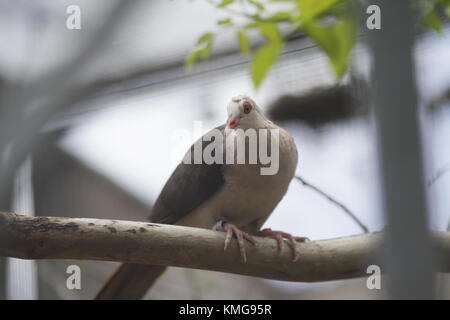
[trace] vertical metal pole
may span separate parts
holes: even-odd
[[[6,258],[2,257],[0,257],[0,300],[5,300],[6,298]]]
[[[383,185],[382,193],[386,218],[388,224],[387,269],[391,298],[402,299],[433,298],[432,256],[430,239],[427,227],[427,208],[424,190],[423,167],[421,144],[413,61],[414,27],[410,0],[377,0],[370,3],[381,7],[381,30],[367,30],[373,59],[372,82],[372,95],[378,138],[380,158],[380,167]]]
[[[7,259],[7,287],[6,298],[10,300],[34,300],[38,298],[37,266],[36,261],[11,258]],[[14,188],[11,207],[14,213],[34,216],[34,202],[32,182],[32,163],[31,156],[28,156],[19,169],[14,184]]]

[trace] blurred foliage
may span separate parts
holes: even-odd
[[[224,13],[224,17],[217,21],[217,31],[204,33],[198,39],[195,47],[185,59],[185,68],[190,69],[198,60],[210,58],[214,37],[223,31],[232,29],[235,33],[238,46],[243,55],[251,54],[250,73],[254,85],[257,89],[274,63],[287,40],[298,34],[303,34],[315,42],[318,46],[327,56],[338,80],[346,73],[351,51],[355,43],[360,19],[364,22],[368,16],[365,11],[366,5],[364,0],[206,0],[213,6]],[[440,32],[442,23],[450,17],[450,0],[412,0],[413,4],[419,14],[419,20],[425,27]],[[264,40],[252,45],[247,34],[255,31],[259,33]]]
[[[442,28],[442,24],[446,19],[450,18],[450,0],[415,0],[415,5],[418,10],[420,14],[420,20],[424,26],[435,31],[440,33]]]
[[[269,117],[274,121],[298,121],[311,127],[318,129],[323,126],[332,123],[334,124],[339,121],[345,121],[356,116],[366,116],[368,113],[368,105],[367,100],[368,94],[367,83],[364,79],[353,78],[350,83],[331,86],[319,87],[315,87],[305,92],[298,94],[293,94],[283,95],[270,104],[268,111]]]

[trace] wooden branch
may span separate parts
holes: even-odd
[[[368,265],[373,264],[381,265],[376,253],[382,239],[382,233],[370,233],[342,238],[309,242],[300,244],[301,256],[296,262],[292,262],[292,252],[286,243],[280,252],[274,239],[255,237],[256,245],[246,244],[248,261],[244,263],[240,257],[235,242],[224,252],[224,233],[202,229],[142,222],[95,219],[44,217],[30,217],[0,212],[0,255],[25,259],[64,259],[101,260],[173,266],[218,271],[280,280],[308,282],[324,281],[357,277],[365,274]],[[446,263],[439,266],[439,271],[450,272],[450,233],[433,231],[433,237],[436,250],[445,257]]]

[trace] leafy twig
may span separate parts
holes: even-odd
[[[232,16],[242,18],[247,21],[235,24],[229,16],[216,22],[221,28],[217,34],[226,28],[234,28],[239,35],[237,39],[239,44],[244,34],[243,30],[259,29],[261,34],[267,41],[254,46],[253,61],[250,71],[255,89],[259,87],[271,67],[277,60],[273,57],[279,54],[279,48],[294,36],[300,33],[311,39],[327,56],[335,73],[337,80],[341,79],[347,70],[351,52],[357,39],[359,21],[361,17],[366,19],[366,1],[360,0],[329,0],[325,1],[305,0],[282,0],[291,5],[280,11],[275,1],[245,0],[239,0],[240,7],[236,7],[239,1],[233,0],[223,0],[219,1],[205,0],[221,12]],[[428,28],[441,33],[441,26],[450,16],[450,0],[420,1],[416,2],[420,21]],[[291,31],[287,35],[279,34],[276,39],[278,44],[267,47],[267,42],[273,42],[267,35],[264,29],[268,26],[272,29],[279,29],[280,24],[285,24]],[[186,69],[190,69],[198,60],[209,58],[209,54],[202,54],[197,47],[198,42],[186,60]],[[247,11],[247,5],[255,9],[255,13]],[[328,23],[322,19],[327,18],[332,18],[333,23]],[[441,16],[441,11],[446,12],[446,17]],[[249,52],[240,50],[244,55]]]
[[[344,205],[317,187],[306,181],[301,177],[300,176],[296,176],[294,177],[304,185],[312,189],[339,207],[346,213],[362,228],[365,233],[369,232],[368,228]]]

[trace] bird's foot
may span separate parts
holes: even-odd
[[[239,250],[244,262],[248,261],[247,260],[245,248],[245,239],[254,245],[255,243],[253,236],[247,233],[242,231],[234,225],[230,223],[224,222],[222,225],[223,229],[226,233],[225,243],[224,246],[224,250],[226,250],[234,234],[235,238],[236,237],[238,245]]]
[[[278,249],[281,250],[283,242],[286,239],[289,246],[292,248],[294,256],[293,259],[294,263],[299,257],[300,253],[299,249],[298,242],[305,242],[310,241],[309,238],[305,237],[295,237],[288,233],[280,231],[275,231],[269,228],[265,228],[267,229],[260,230],[257,234],[258,236],[274,238],[277,242],[278,246]]]

